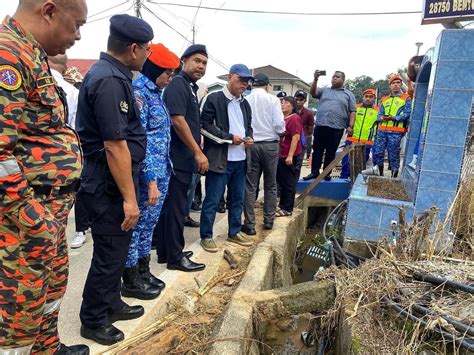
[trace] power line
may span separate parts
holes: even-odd
[[[187,37],[177,30],[164,20],[157,15],[145,5],[143,4],[142,3],[142,7],[146,10],[158,20],[161,22],[181,37],[187,42],[192,45],[192,41],[187,38]],[[229,71],[229,66],[228,66],[221,61],[215,57],[209,54],[208,53],[209,58],[215,62],[218,65],[227,71],[228,69]]]
[[[119,14],[121,14],[129,12],[133,7],[133,5],[127,9],[121,12],[117,13],[116,13],[109,15],[96,19],[95,19],[91,21],[87,21],[86,25],[101,21],[105,19],[107,19],[114,15]]]
[[[287,15],[310,16],[358,16],[381,15],[398,15],[417,14],[421,14],[421,11],[404,11],[382,12],[321,12],[317,13],[301,12],[294,12],[272,11],[256,10],[234,9],[192,5],[173,3],[166,3],[162,2],[148,1],[151,3],[163,6],[172,6],[190,8],[199,8],[205,10],[219,11],[226,12],[247,13],[258,14],[281,15]]]
[[[119,4],[106,9],[98,12],[92,15],[88,16],[88,20],[89,19],[93,17],[97,16],[104,13],[119,7],[129,2],[129,0],[127,0]]]

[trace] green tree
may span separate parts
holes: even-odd
[[[390,88],[388,82],[388,76],[384,79],[382,79],[375,81],[369,76],[362,75],[353,79],[346,80],[345,85],[348,89],[352,91],[356,98],[357,102],[362,102],[362,92],[369,88],[373,88],[377,90],[377,101],[382,97],[390,94]]]

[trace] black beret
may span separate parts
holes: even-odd
[[[189,57],[192,55],[197,53],[200,54],[205,55],[203,56],[208,57],[207,51],[205,45],[199,44],[194,44],[190,46],[189,46],[182,55],[181,58],[181,59]]]
[[[125,14],[121,14],[119,15],[115,15],[110,18],[110,36],[114,38],[124,42],[141,43],[147,43],[151,41],[154,36],[152,27],[146,22],[142,19]]]

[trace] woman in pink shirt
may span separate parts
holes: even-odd
[[[300,117],[297,113],[297,106],[294,98],[290,96],[282,98],[281,105],[285,121],[285,133],[280,142],[280,149],[278,166],[277,171],[277,181],[281,189],[279,207],[276,214],[277,217],[288,216],[292,214],[298,178],[298,172],[296,166],[297,159],[302,153],[301,137],[303,128]]]

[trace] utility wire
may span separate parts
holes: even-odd
[[[142,4],[142,7],[146,10],[158,20],[161,22],[181,37],[187,42],[192,45],[192,41],[188,39],[185,35],[178,31],[172,26],[153,12],[153,11],[149,9],[146,5]],[[227,71],[229,70],[229,66],[226,65],[221,61],[213,56],[209,54],[208,53],[209,58],[215,62],[218,65]]]
[[[149,2],[157,5],[166,6],[172,6],[190,8],[195,8],[207,10],[220,11],[226,12],[247,13],[258,14],[281,15],[287,15],[310,16],[355,16],[378,15],[398,15],[417,14],[421,14],[421,11],[404,11],[382,12],[321,12],[317,13],[303,12],[294,12],[272,11],[256,10],[234,9],[204,6],[189,5],[185,4],[173,3],[161,2],[149,1]]]
[[[107,19],[116,14],[121,14],[129,12],[133,7],[133,5],[127,9],[121,12],[117,13],[116,13],[109,15],[96,19],[95,19],[91,21],[87,21],[86,24],[86,25],[97,22],[101,21],[105,19]]]
[[[119,4],[106,9],[89,16],[88,17],[89,20],[91,18],[97,16],[104,13],[119,7],[129,2],[129,0],[128,0]]]

